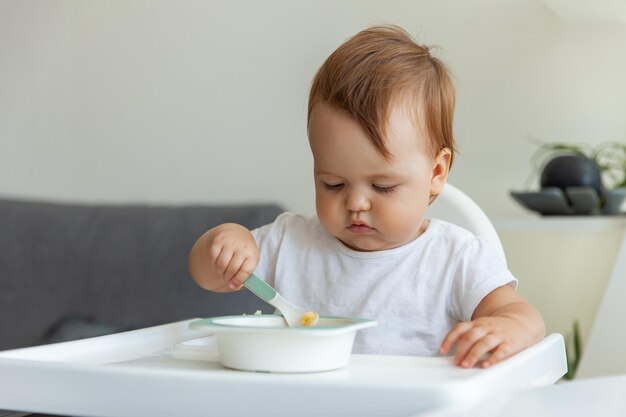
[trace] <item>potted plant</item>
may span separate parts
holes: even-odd
[[[598,146],[593,150],[592,157],[605,175],[605,178],[608,182],[609,188],[615,188],[626,187],[626,144],[619,142],[607,142]]]
[[[538,142],[538,148],[532,156],[531,161],[533,172],[542,174],[541,182],[542,186],[558,184],[552,177],[552,183],[546,180],[546,168],[550,168],[557,158],[562,158],[564,163],[577,163],[579,167],[573,170],[586,178],[584,183],[580,185],[593,187],[599,196],[598,206],[603,214],[617,214],[626,213],[626,144],[615,141],[603,143],[595,147],[588,144],[572,144],[561,142]],[[593,161],[599,172],[601,185],[594,181],[594,176],[590,167],[584,165],[584,160]],[[561,169],[552,169],[553,172],[565,172]],[[569,155],[569,161],[566,160]]]

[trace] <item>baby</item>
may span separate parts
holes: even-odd
[[[445,65],[398,26],[371,27],[350,38],[328,57],[313,79],[308,108],[308,136],[313,157],[317,217],[283,213],[273,223],[251,231],[238,224],[223,224],[205,232],[192,248],[189,261],[191,275],[201,287],[216,292],[237,291],[252,272],[266,279],[288,300],[328,315],[364,317],[378,320],[379,327],[360,331],[354,345],[354,352],[407,355],[448,355],[454,350],[454,362],[461,367],[490,366],[541,340],[545,333],[544,324],[539,312],[515,292],[517,282],[493,248],[484,240],[459,227],[441,220],[424,218],[428,206],[444,188],[455,150],[452,125],[455,96],[451,78]]]

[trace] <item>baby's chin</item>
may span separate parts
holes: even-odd
[[[386,242],[372,242],[365,240],[361,242],[348,241],[339,237],[336,237],[343,245],[352,250],[362,252],[372,252],[385,250],[390,249],[401,246],[405,243],[397,243],[397,244]]]
[[[346,238],[346,236],[335,236],[343,245],[350,249],[361,252],[370,252],[387,250],[397,248],[403,246],[412,242],[424,233],[429,224],[429,221],[424,221],[420,227],[413,234],[406,236],[398,237],[395,239],[383,239],[379,232],[376,237],[371,235],[354,238]]]

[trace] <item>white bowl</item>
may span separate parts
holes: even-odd
[[[197,329],[210,330],[215,333],[220,357],[223,366],[234,369],[250,371],[293,373],[326,371],[348,366],[356,331],[377,325],[376,321],[358,318],[321,316],[317,324],[310,327],[288,327],[282,316],[274,315],[244,315],[216,317],[190,322],[190,328]]]

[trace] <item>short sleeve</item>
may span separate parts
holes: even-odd
[[[505,263],[493,248],[483,238],[473,237],[466,245],[458,260],[455,280],[453,286],[451,303],[453,314],[458,321],[469,321],[479,303],[493,290],[504,285],[510,285],[517,289],[517,280],[508,269]]]
[[[253,230],[251,232],[257,244],[259,251],[260,258],[255,273],[258,277],[268,282],[270,285],[274,285],[274,279],[276,267],[276,255],[284,234],[286,227],[293,215],[292,213],[283,213],[278,216],[274,222],[263,226]]]

